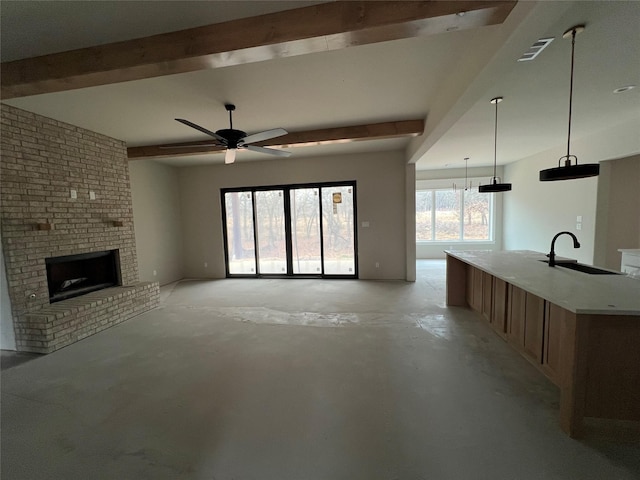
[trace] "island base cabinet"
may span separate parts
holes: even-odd
[[[476,312],[482,313],[483,309],[483,279],[485,274],[482,270],[469,266],[468,267],[466,281],[466,297],[469,307]]]
[[[544,299],[536,296],[526,291],[525,299],[524,344],[524,353],[538,364],[542,363],[543,348],[544,326],[545,303]]]
[[[588,343],[585,348],[590,354],[585,360],[586,364],[585,379],[585,399],[584,416],[593,417],[640,420],[640,354],[640,316],[633,317],[592,315],[586,316],[578,315],[579,328],[584,320],[588,328]]]
[[[524,326],[525,318],[525,302],[526,292],[518,287],[509,284],[507,290],[507,337],[508,341],[520,349],[524,349],[524,338],[525,330]]]
[[[562,326],[567,322],[567,315],[572,315],[572,313],[552,303],[547,302],[545,312],[543,361],[542,363],[544,371],[554,383],[559,384],[560,380],[559,376],[560,372],[559,368],[561,360],[560,356],[561,352],[561,332]]]
[[[543,352],[545,305],[545,300],[512,285],[508,285],[507,320],[506,332],[508,341],[521,351],[528,358],[537,365],[542,364]]]
[[[505,281],[494,277],[493,280],[492,299],[491,322],[492,327],[503,337],[506,337],[507,325],[507,319],[508,297],[507,291],[508,285]]]
[[[481,278],[482,286],[481,290],[482,294],[481,301],[482,307],[481,312],[483,317],[489,322],[491,322],[493,301],[493,289],[494,277],[486,272],[481,272]]]

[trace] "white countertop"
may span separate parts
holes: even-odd
[[[472,265],[505,281],[577,314],[630,315],[640,315],[640,280],[623,275],[594,275],[559,267],[551,267],[540,261],[546,259],[545,254],[532,251],[464,251],[446,250],[446,254]]]

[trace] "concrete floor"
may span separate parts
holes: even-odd
[[[636,479],[640,478],[640,445],[637,424],[597,424],[583,441],[570,440],[558,427],[558,390],[467,309],[444,307],[445,274],[443,261],[419,261],[417,283],[338,280],[250,280],[186,281],[162,290],[162,307],[63,349],[2,372],[2,479],[94,479],[321,480]]]

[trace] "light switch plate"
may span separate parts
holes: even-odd
[[[71,189],[70,192],[70,198],[73,199],[77,199],[77,191],[73,189]]]
[[[96,199],[96,195],[94,191],[90,191],[89,194],[89,196],[90,200],[94,200]]]

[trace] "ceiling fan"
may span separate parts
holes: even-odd
[[[283,157],[289,157],[291,152],[258,146],[250,144],[267,140],[284,135],[288,133],[285,129],[279,128],[268,130],[250,135],[243,131],[233,128],[232,112],[237,108],[232,104],[225,104],[225,108],[229,113],[230,128],[226,129],[221,129],[213,132],[188,120],[177,118],[175,120],[210,136],[217,140],[217,143],[207,144],[195,144],[198,146],[221,146],[226,147],[225,158],[225,164],[229,164],[235,162],[236,154],[238,149],[245,149],[260,153],[268,154]],[[181,145],[179,148],[189,147],[191,145]]]

